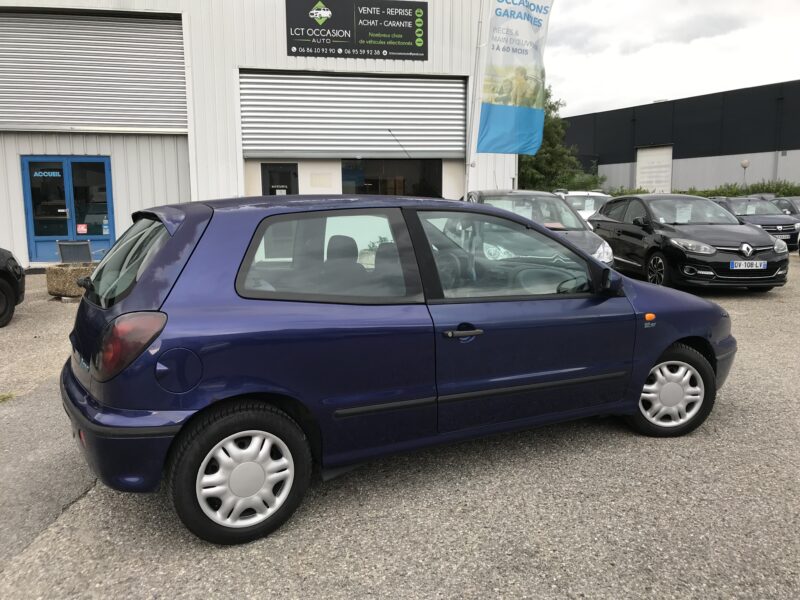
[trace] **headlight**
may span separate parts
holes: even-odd
[[[483,246],[484,255],[490,260],[500,260],[512,258],[516,256],[504,248],[503,247],[487,243],[484,243]]]
[[[799,223],[795,223],[795,227],[794,225],[796,231],[800,231],[800,221]]]
[[[687,239],[674,238],[669,240],[673,245],[687,252],[704,255],[712,255],[716,253],[716,249],[713,247],[704,243]]]
[[[609,264],[613,262],[613,252],[610,246],[605,240],[601,244],[592,256],[596,259],[602,262]]]
[[[776,239],[774,246],[774,252],[780,254],[788,253],[788,247],[786,243],[782,240]]]

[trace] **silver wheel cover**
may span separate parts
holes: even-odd
[[[248,430],[228,436],[213,447],[200,465],[196,480],[196,497],[203,512],[214,522],[225,527],[234,528],[249,527],[263,522],[275,513],[285,502],[292,487],[294,472],[294,462],[290,451],[281,439],[270,433],[257,430]]]
[[[700,411],[705,395],[704,383],[701,376],[693,366],[681,361],[669,361],[658,364],[651,370],[641,393],[639,405],[640,411],[647,420],[658,427],[670,428],[679,426],[688,422]]]

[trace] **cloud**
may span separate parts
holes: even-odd
[[[563,99],[567,106],[561,113],[567,116],[644,104],[659,99],[674,99],[789,80],[800,79],[800,61],[796,60],[796,26],[800,21],[800,2],[796,0],[760,0],[756,9],[750,0],[673,0],[668,3],[661,0],[607,0],[596,2],[557,0],[551,16],[545,60],[548,79],[556,97]]]
[[[724,14],[706,14],[687,17],[678,22],[667,25],[656,34],[653,38],[645,40],[629,40],[621,43],[620,50],[622,54],[630,54],[659,43],[690,43],[697,40],[716,37],[729,34],[745,27],[748,22],[747,18],[742,15]]]

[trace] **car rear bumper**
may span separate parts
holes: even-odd
[[[124,411],[100,406],[79,383],[72,372],[69,360],[61,372],[60,386],[63,405],[72,425],[73,434],[92,471],[108,486],[121,491],[138,492],[154,491],[159,487],[167,455],[172,441],[183,423],[192,413],[180,411]]]

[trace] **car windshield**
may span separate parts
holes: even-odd
[[[664,198],[649,201],[650,208],[656,221],[662,224],[680,225],[687,224],[738,224],[739,222],[732,214],[712,201],[702,198]]]
[[[600,209],[610,198],[606,196],[581,194],[567,194],[566,200],[572,208],[578,211],[589,211],[594,212]]]
[[[561,197],[513,194],[515,195],[484,196],[480,202],[512,212],[534,221],[552,230],[559,231],[574,231],[586,229],[586,225],[579,216],[574,213]]]
[[[758,215],[783,215],[782,211],[769,201],[758,199],[729,199],[728,201],[734,213],[739,216]]]

